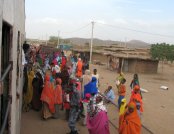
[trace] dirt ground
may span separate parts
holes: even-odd
[[[174,100],[173,102],[174,94],[174,90],[173,86],[174,78],[174,65],[165,64],[162,73],[161,65],[159,65],[159,69],[158,74],[139,74],[139,79],[141,87],[149,91],[148,93],[143,93],[144,112],[142,116],[142,124],[151,131],[155,134],[174,134],[174,130],[173,126],[174,122]],[[64,114],[62,111],[60,119],[50,119],[46,121],[41,120],[40,113],[32,111],[22,114],[22,119],[21,134],[66,134],[69,130],[67,123],[64,119]],[[100,76],[100,92],[104,92],[108,85],[112,85],[115,92],[115,94],[117,90],[115,86],[115,80],[118,75],[117,73],[113,71],[107,70],[105,66],[92,65],[90,67],[92,71],[96,67]],[[108,105],[108,115],[111,122],[110,126],[110,130],[111,134],[117,134],[117,131],[113,125],[118,126],[118,112],[116,107],[112,105]],[[129,85],[132,79],[133,75],[132,73],[124,73],[127,81],[126,83],[127,91],[126,97],[129,101],[130,94],[130,90]],[[82,126],[81,121],[76,124],[80,134],[88,134],[86,127]],[[169,90],[161,90],[159,87],[163,85],[169,87]],[[149,132],[142,127],[142,134],[149,134]],[[116,96],[115,102],[117,103],[118,96]]]

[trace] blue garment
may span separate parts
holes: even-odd
[[[118,102],[118,106],[120,109],[122,99],[126,96],[123,96],[119,95]]]
[[[106,94],[106,96],[107,98],[113,101],[114,101],[115,97],[115,95],[112,89]]]
[[[54,81],[54,79],[51,75],[50,77],[50,82],[53,83]]]
[[[91,82],[87,83],[89,84],[84,85],[84,96],[88,93],[93,94],[97,94],[98,92],[98,90],[96,86],[97,79],[94,77],[93,77]]]

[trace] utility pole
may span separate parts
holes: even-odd
[[[93,35],[94,25],[94,21],[90,22],[92,23],[92,27],[91,40],[90,53],[90,63],[92,63],[92,53],[93,41]]]
[[[47,45],[47,33],[46,35],[46,47]]]
[[[60,43],[60,31],[58,31],[58,38],[57,47],[57,49]]]

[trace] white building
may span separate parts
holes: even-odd
[[[22,102],[22,98],[23,68],[21,63],[22,57],[22,44],[24,43],[25,37],[25,0],[0,0],[0,80],[1,79],[4,73],[8,66],[10,68],[9,64],[11,63],[12,67],[7,76],[1,83],[2,83],[2,87],[0,89],[0,131],[2,128],[6,111],[6,108],[8,104],[8,101],[9,95],[11,99],[12,98],[11,104],[9,106],[10,108],[8,116],[8,120],[6,125],[5,128],[5,132],[9,133],[10,134],[20,134],[21,111]]]

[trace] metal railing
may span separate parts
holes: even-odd
[[[7,122],[8,117],[10,110],[12,99],[12,98],[9,94],[8,102],[5,115],[2,125],[1,129],[0,130],[0,134],[3,134],[4,133]],[[5,71],[0,80],[0,84],[2,84],[2,83],[5,79],[6,78],[8,73],[9,73],[12,68],[12,64],[13,63],[9,64]],[[1,87],[2,89],[2,86]]]

